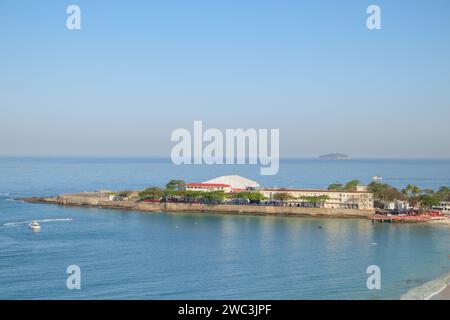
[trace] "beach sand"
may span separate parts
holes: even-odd
[[[450,300],[450,274],[441,278],[430,281],[418,287],[414,288],[410,290],[399,299],[404,300]]]
[[[429,221],[428,223],[441,225],[445,225],[450,227],[450,218],[446,217],[448,218],[442,219]]]
[[[448,284],[447,287],[439,293],[430,298],[430,300],[450,300],[450,287]]]

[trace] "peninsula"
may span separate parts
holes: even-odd
[[[199,212],[262,215],[324,217],[339,218],[361,218],[384,222],[420,222],[440,220],[447,220],[447,206],[441,210],[420,210],[416,208],[410,208],[407,201],[396,200],[395,196],[403,197],[403,193],[390,186],[373,182],[368,186],[361,186],[358,180],[352,180],[345,184],[333,183],[326,189],[262,188],[257,182],[238,176],[224,176],[203,182],[186,183],[182,180],[171,180],[165,188],[151,187],[138,191],[108,191],[86,192],[71,194],[64,194],[48,197],[38,197],[24,198],[19,200],[34,203],[44,203],[71,206],[91,207],[152,212]],[[442,190],[434,196],[444,197],[448,195]],[[424,201],[430,198],[422,198],[424,208],[428,204]]]

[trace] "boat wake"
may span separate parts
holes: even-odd
[[[0,193],[0,197],[5,197],[10,196],[10,193]]]
[[[50,219],[32,220],[28,221],[14,222],[5,223],[2,225],[8,227],[14,226],[18,226],[31,223],[32,221],[36,221],[40,223],[45,222],[43,223],[50,222],[56,222],[71,221],[74,219],[70,218],[61,218],[59,219]]]

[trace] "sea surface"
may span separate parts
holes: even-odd
[[[164,159],[80,158],[0,158],[0,299],[396,299],[410,289],[450,273],[450,231],[448,227],[417,224],[374,224],[365,220],[356,220],[242,216],[193,213],[150,213],[23,203],[14,199],[27,196],[41,196],[83,191],[137,189],[149,186],[162,186],[170,179],[183,179],[190,182],[199,182],[225,174],[238,174],[257,181],[263,186],[321,188],[331,183],[358,179],[367,184],[374,175],[383,176],[383,181],[398,187],[411,183],[424,188],[437,188],[443,185],[450,186],[450,160],[359,159],[340,161],[311,159],[283,160],[277,176],[259,176],[259,167],[246,165],[234,166],[176,166]],[[68,290],[66,268],[75,264],[81,269],[81,289]],[[367,289],[367,267],[377,265],[381,270],[381,290]],[[37,233],[29,231],[26,224],[32,220],[41,220],[42,231]]]

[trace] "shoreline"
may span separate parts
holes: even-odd
[[[218,204],[185,203],[179,202],[175,203],[171,202],[140,202],[128,200],[120,200],[118,201],[110,200],[105,195],[98,192],[83,192],[85,193],[65,194],[47,197],[28,197],[16,199],[17,200],[31,203],[52,204],[65,206],[84,207],[125,210],[131,210],[143,212],[185,212],[216,213],[240,215],[274,216],[297,217],[336,218],[354,218],[370,220],[374,223],[373,217],[375,210],[331,208],[312,208],[288,206],[241,205]],[[450,227],[450,217],[438,218],[423,221],[389,221],[397,223],[423,223],[443,227]]]
[[[281,206],[238,205],[220,204],[180,203],[163,203],[159,202],[155,203],[130,201],[126,200],[114,201],[106,199],[97,193],[80,193],[78,194],[66,194],[49,197],[33,197],[16,199],[18,200],[30,203],[52,204],[65,206],[86,207],[92,207],[108,209],[131,210],[143,212],[187,212],[216,213],[240,215],[277,216],[337,218],[352,218],[369,219],[374,212],[373,210],[348,209],[312,208]]]
[[[442,289],[438,291],[426,300],[450,300],[450,288],[449,283],[442,288]]]
[[[450,300],[450,274],[427,282],[417,287],[411,289],[400,297],[401,300]]]

